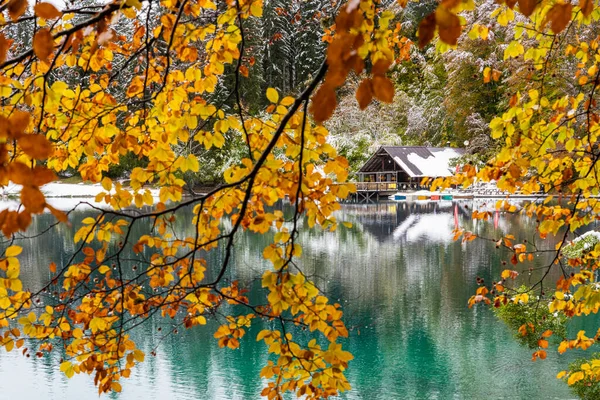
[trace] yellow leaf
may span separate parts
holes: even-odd
[[[117,382],[112,382],[111,385],[111,390],[118,393],[119,392],[121,392],[122,388],[122,386]]]
[[[577,371],[569,376],[568,381],[567,380],[568,385],[572,385],[577,382],[583,379],[584,377],[584,373],[581,371]]]
[[[141,350],[137,349],[133,351],[133,355],[136,361],[141,362],[143,362],[145,358],[145,354]]]
[[[110,191],[112,187],[112,181],[110,178],[106,177],[104,177],[101,182],[102,187],[107,191]]]
[[[22,248],[21,247],[16,245],[11,245],[13,246],[10,246],[6,249],[5,254],[6,257],[14,257],[18,255],[22,252]]]
[[[74,371],[72,363],[68,361],[64,361],[66,362],[61,363],[60,367],[60,371],[61,371],[69,378],[70,378],[74,375]]]
[[[268,88],[266,94],[266,95],[268,99],[271,103],[278,103],[279,99],[279,95],[277,91],[273,88]]]

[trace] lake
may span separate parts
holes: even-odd
[[[353,389],[342,397],[348,399],[559,399],[574,398],[565,384],[555,379],[556,374],[582,353],[569,352],[561,357],[552,349],[545,361],[531,362],[531,350],[519,345],[502,322],[485,307],[467,308],[467,301],[477,288],[476,278],[481,277],[490,282],[499,276],[508,255],[489,241],[478,240],[467,244],[452,241],[451,233],[457,222],[482,236],[495,239],[512,231],[520,239],[532,237],[535,229],[535,222],[521,215],[499,215],[489,222],[471,221],[470,212],[474,204],[470,201],[461,203],[384,203],[365,205],[345,204],[337,217],[353,223],[352,229],[342,227],[336,232],[303,229],[299,239],[303,247],[303,256],[299,264],[332,299],[343,305],[345,322],[351,335],[341,343],[355,355],[347,374]],[[258,399],[264,383],[258,373],[268,360],[264,343],[253,340],[265,323],[258,323],[242,341],[239,350],[220,349],[212,335],[215,325],[187,330],[176,335],[165,335],[171,326],[170,320],[152,318],[132,335],[147,355],[146,361],[134,369],[130,378],[122,380],[123,392],[102,397],[122,400],[175,399]],[[14,351],[0,354],[0,399],[90,399],[98,396],[90,377],[80,375],[68,380],[58,369],[59,351],[47,358],[27,358]],[[49,260],[66,261],[73,248],[72,238],[76,227],[62,225],[34,241],[21,241],[25,253],[21,257],[23,285],[30,288],[40,287],[49,277],[48,266]],[[260,256],[272,235],[243,234],[236,243],[233,266],[227,274],[256,289],[252,279],[269,266]],[[40,232],[53,221],[51,215],[41,215],[34,220],[30,233]],[[591,322],[579,320],[573,323],[569,330],[575,331]],[[206,258],[216,265],[222,255],[218,250]],[[94,213],[84,210],[73,213],[78,220]],[[525,283],[535,281],[536,277],[525,273],[519,278]],[[531,266],[541,266],[545,260],[536,257]],[[156,349],[156,357],[148,354]]]

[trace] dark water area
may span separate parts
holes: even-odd
[[[331,299],[343,305],[345,321],[351,336],[342,343],[354,356],[347,374],[353,389],[342,397],[347,399],[570,399],[574,397],[564,383],[555,379],[556,374],[582,353],[570,352],[562,356],[551,350],[546,361],[531,362],[531,349],[520,346],[501,322],[485,307],[467,308],[467,301],[477,288],[476,276],[490,281],[498,277],[508,256],[491,241],[479,240],[466,244],[452,240],[452,231],[457,223],[483,237],[496,238],[511,232],[520,240],[534,237],[535,222],[524,216],[499,214],[495,220],[474,222],[470,218],[471,208],[480,206],[469,201],[464,203],[443,202],[429,203],[383,203],[367,205],[344,205],[337,218],[353,223],[353,228],[340,227],[337,232],[303,229],[300,236],[303,253],[299,265]],[[166,336],[172,322],[153,317],[131,334],[141,349],[148,352],[156,348],[156,356],[147,355],[146,361],[134,369],[130,378],[122,380],[123,392],[101,398],[130,400],[165,399],[259,399],[264,382],[258,375],[268,358],[264,343],[255,341],[256,333],[267,325],[260,321],[242,340],[239,350],[220,349],[213,337],[215,323]],[[16,351],[0,354],[0,399],[90,399],[99,397],[89,376],[77,375],[70,380],[58,371],[59,353],[40,359],[26,358]],[[72,239],[76,226],[61,225],[49,235],[20,243],[25,248],[21,260],[23,285],[34,290],[49,280],[48,261],[66,262],[75,248]],[[259,299],[260,285],[253,280],[270,266],[260,256],[273,236],[244,233],[236,242],[233,263],[225,278],[238,279],[253,289],[249,297]],[[40,232],[53,221],[49,214],[35,218],[31,233]],[[595,332],[595,320],[575,320],[570,331],[586,328]],[[219,249],[207,255],[208,265],[218,265],[224,254]],[[523,283],[535,282],[539,275],[524,272],[519,278]],[[538,257],[524,268],[544,266],[547,259]],[[191,218],[184,215],[179,225],[183,235]],[[74,217],[79,220],[94,212],[81,211]],[[551,239],[545,245],[551,249],[556,242]]]

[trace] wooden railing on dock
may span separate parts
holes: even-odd
[[[416,183],[404,182],[353,182],[356,186],[357,192],[384,192],[404,190],[418,190],[423,188],[420,184]]]

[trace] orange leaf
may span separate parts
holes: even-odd
[[[28,186],[24,186],[21,192],[21,202],[26,209],[27,210],[32,213],[40,213],[44,211],[45,205],[45,197],[37,187]]]
[[[10,125],[9,130],[11,138],[15,138],[17,139],[24,133],[28,126],[30,121],[30,114],[26,112],[22,111],[15,111],[10,118]]]
[[[551,330],[547,330],[542,333],[542,337],[545,338],[552,336],[553,332]]]
[[[316,122],[320,123],[330,118],[335,110],[337,104],[337,100],[335,90],[333,86],[327,84],[323,84],[319,89],[313,97],[311,107],[311,111]]]
[[[392,62],[386,59],[380,59],[373,65],[372,69],[372,73],[375,75],[382,75],[386,73],[390,67]]]
[[[46,19],[50,19],[61,18],[62,14],[55,6],[50,3],[39,3],[34,6],[34,11],[37,16]]]
[[[443,6],[438,6],[435,13],[435,19],[438,26],[439,34],[441,40],[446,43],[452,45],[456,45],[459,37],[461,33],[462,28],[460,24],[460,20],[457,15],[449,11]]]
[[[555,34],[559,33],[566,28],[571,19],[572,4],[568,3],[563,4],[557,3],[548,11],[544,20],[543,25],[544,26],[549,22],[551,22],[551,29]]]
[[[483,79],[484,83],[489,83],[491,80],[491,69],[490,67],[486,67],[483,72]]]
[[[520,12],[526,16],[530,16],[533,12],[535,9],[537,5],[537,0],[518,0],[519,8]]]
[[[377,75],[373,78],[372,83],[372,88],[374,96],[381,101],[387,103],[392,103],[394,96],[395,89],[393,83],[386,77]]]
[[[579,7],[581,8],[582,14],[586,17],[587,17],[592,13],[594,5],[592,0],[580,0],[579,3]]]
[[[45,159],[49,157],[52,153],[52,145],[44,135],[38,134],[32,134],[28,135],[24,135],[17,141],[22,150],[30,157],[36,159]]]
[[[0,33],[0,63],[3,63],[6,59],[10,45],[9,41],[6,39],[4,35]]]
[[[57,267],[55,262],[51,262],[49,266],[50,271],[53,273],[57,272],[56,271],[56,267]]]
[[[360,109],[363,110],[371,103],[373,97],[371,79],[365,78],[360,84],[358,88],[356,93],[356,97],[358,101]]]
[[[56,180],[56,176],[54,172],[46,167],[41,166],[37,166],[33,169],[32,178],[30,184],[34,186],[42,186],[46,184]]]
[[[420,22],[418,30],[419,43],[419,47],[422,48],[429,43],[433,39],[436,26],[436,20],[435,13],[432,13]]]
[[[34,52],[39,59],[46,62],[48,58],[52,53],[54,49],[54,40],[50,31],[48,28],[43,28],[38,31],[35,35],[33,41],[33,48]]]
[[[53,215],[54,215],[56,219],[63,223],[64,223],[68,222],[68,218],[66,214],[64,212],[57,209],[48,204],[46,204],[46,208],[48,208]]]
[[[442,0],[442,5],[449,10],[452,9],[457,6],[460,5],[461,1],[462,0]]]
[[[8,4],[8,11],[10,16],[13,21],[15,21],[22,15],[23,15],[26,10],[28,6],[28,1],[26,0],[11,0]]]

